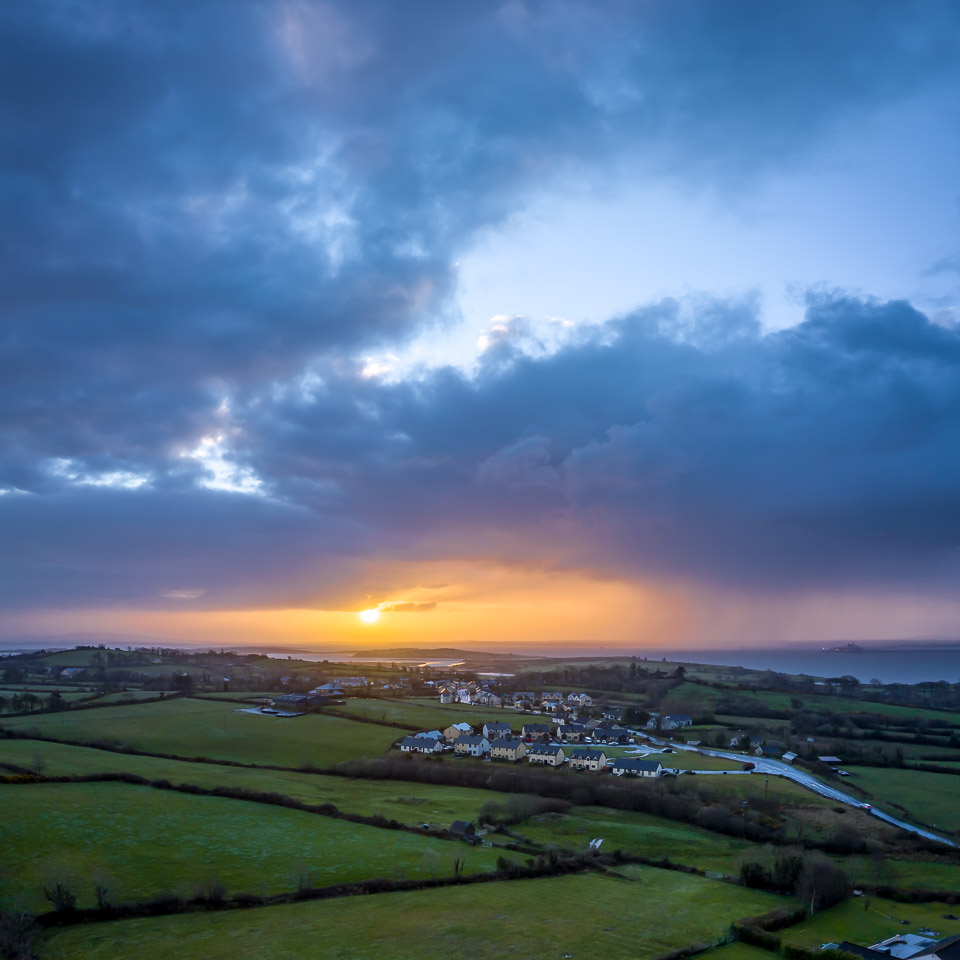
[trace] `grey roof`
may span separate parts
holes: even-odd
[[[523,742],[517,739],[499,738],[490,742],[491,749],[496,748],[505,748],[513,750],[520,746],[523,746]]]
[[[471,834],[475,833],[474,825],[469,821],[456,820],[451,825],[449,832],[461,834]]]
[[[507,722],[489,721],[484,724],[484,728],[492,730],[512,730],[511,725]]]
[[[614,761],[613,769],[631,770],[640,772],[651,771],[655,771],[662,768],[662,764],[658,761],[645,760],[637,758],[621,758]]]
[[[455,745],[479,745],[484,742],[488,742],[486,737],[481,736],[461,736],[455,741]]]
[[[685,714],[677,713],[675,714],[669,714],[664,718],[676,721],[692,721],[692,717]]]
[[[549,732],[550,725],[545,723],[524,723],[522,729],[537,732]]]
[[[571,756],[572,759],[599,759],[600,757],[606,755],[600,750],[595,751],[589,748],[577,748],[572,751]]]
[[[438,741],[432,738],[410,736],[406,736],[400,741],[400,745],[418,749],[429,748],[433,748]]]
[[[555,755],[558,751],[562,752],[562,748],[557,744],[534,744],[527,749],[527,753],[539,755],[546,754]]]

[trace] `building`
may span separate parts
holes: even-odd
[[[430,730],[432,731],[419,732],[413,735],[416,737],[443,740],[443,733],[438,730]]]
[[[473,844],[478,844],[482,843],[481,837],[477,836],[475,828],[472,822],[461,821],[459,820],[452,823],[449,832],[452,836]]]
[[[527,758],[530,764],[538,764],[554,766],[559,766],[563,764],[565,757],[564,752],[558,744],[548,744],[538,743],[532,745],[527,751]]]
[[[620,722],[624,720],[626,713],[626,708],[618,705],[608,705],[603,708],[602,713],[603,719],[616,722]]]
[[[593,732],[593,736],[594,740],[604,741],[608,743],[627,743],[629,739],[629,731],[621,727],[617,727],[597,726]]]
[[[526,754],[527,749],[523,740],[517,739],[500,738],[490,742],[490,755],[492,759],[516,762],[523,758]]]
[[[463,736],[469,736],[473,734],[473,727],[469,723],[462,722],[452,724],[443,730],[443,736],[449,741],[454,741]]]
[[[585,734],[585,725],[577,723],[558,724],[557,731],[557,735],[566,742],[577,743],[581,742]]]
[[[689,715],[683,714],[668,714],[663,719],[661,729],[666,730],[679,729],[693,724],[693,720]]]
[[[513,732],[510,724],[506,722],[495,722],[489,721],[483,724],[482,732],[488,739],[509,738],[513,736]]]
[[[405,737],[400,742],[399,747],[402,752],[415,752],[425,754],[432,754],[441,753],[443,749],[443,745],[441,740],[418,735]]]
[[[573,768],[579,770],[589,770],[596,771],[606,768],[606,758],[605,753],[601,750],[593,750],[589,748],[577,748],[572,751],[570,758],[570,763]]]
[[[486,737],[482,736],[462,735],[454,741],[454,751],[456,756],[469,756],[478,757],[486,755],[490,752],[490,744]]]
[[[621,758],[614,761],[610,771],[617,776],[636,776],[652,778],[659,777],[663,771],[663,766],[659,761],[634,758]]]
[[[329,682],[316,687],[312,692],[319,695],[331,697],[342,696],[344,692],[340,685]]]
[[[541,723],[525,723],[522,727],[521,734],[523,738],[536,741],[542,741],[548,739],[550,731],[549,724]]]
[[[342,688],[348,688],[365,687],[369,684],[367,678],[362,676],[338,678],[337,685]]]
[[[797,759],[798,754],[792,751],[788,751],[783,753],[781,759],[785,762],[792,764],[795,759]]]

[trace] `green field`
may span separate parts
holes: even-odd
[[[486,721],[509,722],[518,733],[524,721],[529,721],[529,717],[519,714],[515,711],[473,705],[455,704],[441,705],[438,699],[424,700],[413,700],[350,698],[339,709],[357,716],[380,721],[398,722],[411,725],[421,729],[442,729],[456,722],[468,722],[479,730]]]
[[[566,814],[551,814],[535,817],[514,829],[533,840],[583,852],[593,838],[603,838],[602,850],[607,852],[619,849],[638,855],[655,858],[668,857],[677,862],[724,874],[737,874],[741,856],[756,848],[750,843],[645,814],[598,807],[575,807]]]
[[[455,819],[475,820],[481,806],[490,801],[503,803],[504,794],[492,791],[397,781],[359,780],[324,775],[233,767],[138,756],[40,741],[0,739],[0,760],[33,769],[40,768],[47,776],[80,775],[110,772],[128,772],[151,779],[166,779],[175,784],[187,783],[209,788],[221,786],[281,793],[309,804],[332,803],[345,812],[366,815],[381,815],[410,825],[425,822],[446,826]]]
[[[960,777],[954,775],[933,773],[896,768],[852,767],[850,780],[872,794],[879,805],[884,801],[901,805],[913,818],[946,831],[960,831]]]
[[[732,918],[759,914],[790,900],[674,872],[630,867],[628,880],[593,874],[509,882],[216,913],[127,921],[69,929],[53,934],[43,951],[47,960],[112,960],[123,955],[147,960],[177,956],[180,960],[234,960],[240,955],[285,960],[322,956],[325,960],[426,960],[563,957],[616,960],[628,957],[645,960],[697,941],[713,942],[725,934]]]
[[[806,919],[801,923],[782,932],[783,941],[811,948],[819,948],[823,943],[847,940],[865,946],[904,932],[916,933],[920,927],[928,927],[945,937],[960,933],[960,920],[945,920],[942,915],[957,912],[955,907],[940,903],[906,904],[875,898],[855,898]],[[907,921],[907,925],[901,924],[901,920]]]
[[[92,906],[96,877],[109,877],[117,900],[141,899],[167,891],[190,895],[199,884],[215,878],[231,892],[265,893],[296,889],[299,875],[309,870],[312,885],[319,886],[378,877],[399,878],[454,875],[454,860],[462,858],[466,871],[493,870],[499,850],[362,825],[288,809],[217,797],[201,797],[119,783],[85,783],[81,784],[36,784],[0,787],[4,815],[0,825],[0,847],[3,851],[0,898],[25,901],[32,910],[49,908],[42,895],[43,884],[58,876],[72,877],[83,906]]]
[[[201,756],[245,762],[299,767],[305,764],[326,767],[348,759],[380,756],[403,731],[334,717],[311,715],[282,719],[272,716],[241,712],[243,708],[229,702],[178,698],[165,701],[2,720],[2,725],[13,729],[38,731],[44,736],[77,741],[105,740],[142,750],[190,757]]]

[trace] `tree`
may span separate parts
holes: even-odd
[[[75,909],[77,899],[76,895],[70,888],[65,880],[61,878],[56,878],[49,887],[45,885],[43,889],[45,898],[52,904],[55,911],[71,911]]]
[[[0,911],[0,955],[11,960],[35,960],[36,955],[33,948],[39,932],[30,914],[24,911],[15,910],[11,911]]]

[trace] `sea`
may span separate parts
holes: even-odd
[[[854,676],[864,684],[876,680],[882,683],[914,683],[936,681],[960,682],[960,643],[934,644],[919,642],[913,648],[904,643],[889,647],[863,645],[860,652],[824,650],[819,647],[794,646],[774,648],[745,648],[739,649],[615,648],[604,645],[511,645],[508,649],[487,647],[486,651],[496,656],[511,653],[524,657],[592,658],[634,656],[652,661],[712,664],[820,677]],[[462,662],[451,658],[423,658],[357,657],[342,649],[291,649],[281,652],[267,646],[237,644],[236,651],[262,653],[280,660],[288,658],[358,664],[379,662],[446,667]],[[44,647],[48,649],[68,648],[74,645],[51,642],[52,638],[42,638],[46,643],[26,641],[22,636],[8,643],[0,636],[0,655]],[[209,649],[196,644],[167,640],[164,645]],[[467,649],[485,651],[482,643],[471,643]]]

